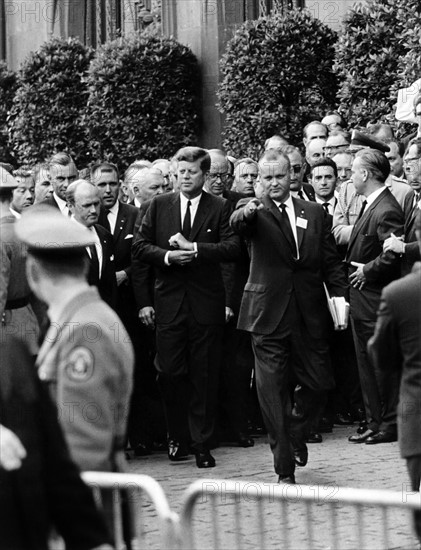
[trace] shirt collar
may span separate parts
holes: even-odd
[[[86,291],[86,282],[81,285],[77,285],[76,287],[66,291],[66,297],[58,303],[55,303],[50,306],[47,313],[51,324],[59,322],[65,312],[76,297],[84,291]]]
[[[119,205],[117,200],[116,202],[109,210],[108,208],[107,214],[110,213],[111,213],[116,216],[117,216],[118,212]]]
[[[292,212],[294,212],[294,206],[291,194],[290,194],[288,198],[283,204],[285,204],[287,208],[291,209]],[[278,209],[282,203],[279,201],[273,200],[273,202],[277,205]]]
[[[366,207],[370,206],[376,199],[386,188],[386,187],[384,184],[382,187],[373,192],[367,197],[365,197],[366,203]]]
[[[141,207],[141,203],[137,198],[136,196],[134,199],[134,205],[139,208]]]
[[[11,213],[16,219],[20,219],[21,218],[21,214],[15,210],[13,208],[9,207]]]
[[[184,206],[188,204],[186,203],[190,200],[192,207],[198,205],[200,201],[202,194],[202,193],[196,197],[192,199],[190,199],[186,197],[180,191],[180,197],[181,205]]]
[[[67,202],[62,199],[54,192],[53,193],[54,199],[55,199],[61,211],[63,211],[66,207],[67,209]]]
[[[334,194],[328,201],[324,201],[318,197],[316,196],[315,196],[317,204],[322,204],[327,203],[331,205],[331,206],[335,206],[335,201],[336,199]]]

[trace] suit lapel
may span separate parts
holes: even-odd
[[[265,205],[267,210],[273,215],[278,225],[285,240],[288,244],[291,249],[292,244],[290,240],[284,230],[283,225],[282,214],[277,206],[269,196],[265,196],[262,201]],[[296,250],[291,250],[294,256],[296,256]]]
[[[361,228],[365,226],[369,220],[371,216],[373,211],[376,207],[387,195],[390,191],[386,188],[374,201],[364,212],[360,219],[356,223],[351,234],[348,250],[350,250],[354,243],[357,237],[361,230]]]
[[[292,199],[293,201],[296,220],[300,218],[307,220],[306,213],[306,207],[302,205],[302,203],[298,204],[298,201],[293,197]],[[305,233],[305,229],[297,224],[296,225],[297,237],[298,245],[298,249],[299,251],[303,240],[303,238]]]
[[[181,232],[182,228],[181,221],[181,216],[180,197],[179,193],[175,193],[171,199],[169,206],[169,210],[170,224],[174,229],[174,233]]]
[[[120,203],[119,202],[119,206],[116,219],[116,223],[113,236],[114,238],[114,242],[117,242],[123,229],[126,222],[126,217],[123,212],[122,210],[123,210]]]
[[[193,241],[197,235],[207,216],[210,207],[209,203],[210,201],[209,196],[206,192],[202,192],[202,195],[200,199],[194,220],[190,234],[190,241]]]

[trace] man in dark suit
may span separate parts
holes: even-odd
[[[136,322],[137,316],[133,301],[134,297],[131,282],[131,249],[134,236],[136,221],[140,212],[136,207],[118,201],[120,186],[118,167],[112,163],[102,162],[91,167],[91,181],[98,189],[101,202],[101,208],[98,220],[98,224],[112,234],[114,246],[114,262],[118,291],[117,312],[127,328],[133,325],[133,317]]]
[[[351,327],[339,332],[331,331],[330,348],[336,388],[329,393],[327,408],[321,420],[320,431],[331,432],[334,423],[349,425],[353,423],[351,411],[355,412],[361,404],[359,402],[360,392],[357,367]],[[316,201],[325,209],[330,227],[332,226],[333,216],[337,202],[335,192],[338,174],[337,167],[334,161],[329,158],[324,158],[314,164],[311,170],[311,183],[314,189]]]
[[[249,239],[251,253],[250,275],[245,287],[237,327],[251,333],[256,363],[256,376],[258,395],[274,458],[274,466],[280,482],[295,483],[295,464],[303,466],[307,463],[307,450],[305,442],[310,430],[312,421],[324,404],[326,391],[334,387],[329,361],[328,332],[331,325],[323,285],[324,281],[332,295],[345,296],[346,282],[323,207],[290,196],[290,180],[291,166],[288,156],[280,152],[268,150],[259,161],[259,176],[264,195],[261,201],[253,199],[232,214],[231,223],[234,230]],[[293,404],[291,401],[291,387],[295,388]]]
[[[57,419],[57,410],[53,405],[46,388],[42,386],[36,374],[31,357],[22,341],[11,337],[9,342],[1,344],[0,393],[0,520],[1,546],[3,550],[47,548],[51,526],[55,527],[64,540],[67,548],[86,550],[97,548],[111,550],[111,541],[103,519],[98,512],[91,492],[82,481],[77,468],[70,458],[68,449]]]
[[[155,397],[157,393],[155,371],[152,363],[154,354],[153,332],[140,323],[133,287],[134,282],[143,285],[143,281],[138,283],[139,276],[135,276],[136,282],[132,278],[132,264],[131,251],[133,241],[145,212],[145,202],[141,205],[140,210],[133,205],[121,203],[118,199],[120,188],[119,173],[116,165],[106,162],[101,162],[91,167],[91,181],[98,189],[101,201],[101,208],[98,223],[113,235],[117,289],[117,305],[116,310],[131,338],[135,349],[136,363],[134,374],[134,387],[131,401],[128,432],[130,444],[136,456],[143,456],[151,454],[151,445],[160,439],[150,427],[157,414],[152,414],[151,406],[155,403]],[[132,175],[139,174],[139,170],[134,170]],[[149,168],[144,168],[143,173],[149,172]],[[158,417],[162,418],[162,412]]]
[[[351,316],[361,387],[368,426],[349,438],[349,442],[373,444],[396,441],[396,412],[397,392],[396,381],[392,376],[384,376],[375,370],[368,360],[367,353],[367,344],[374,331],[377,310],[379,305],[381,292],[384,286],[399,276],[399,257],[391,251],[383,252],[383,242],[394,233],[398,238],[403,232],[403,211],[385,184],[390,172],[390,164],[384,153],[373,149],[364,149],[357,152],[352,167],[352,181],[357,193],[364,196],[363,205],[350,237],[346,259],[349,268]]]
[[[158,196],[153,199],[143,221],[133,252],[142,261],[155,267],[155,284],[154,309],[141,310],[145,324],[156,323],[157,358],[156,363],[166,406],[169,438],[169,459],[176,460],[188,455],[186,427],[180,415],[190,382],[189,428],[197,464],[199,468],[215,467],[215,461],[209,451],[208,444],[214,428],[218,374],[221,358],[222,331],[225,320],[225,292],[219,263],[235,260],[239,253],[239,241],[228,226],[230,206],[226,201],[202,191],[206,175],[210,168],[210,157],[205,150],[195,147],[181,148],[177,155],[180,193],[171,193]]]
[[[420,379],[421,365],[421,264],[417,263],[413,268],[412,273],[401,279],[392,283],[383,289],[374,336],[370,339],[368,347],[370,357],[376,368],[395,371],[401,377],[398,408],[398,425],[399,443],[402,457],[406,459],[410,478],[412,491],[419,491],[421,478],[421,413],[419,404],[421,400],[421,383]],[[421,214],[419,210],[415,222],[417,237],[417,245],[421,248]],[[418,538],[421,542],[421,511],[414,512],[416,530]]]
[[[248,335],[236,329],[239,307],[244,286],[247,279],[249,260],[246,246],[242,241],[241,246],[241,256],[238,262],[221,265],[226,293],[226,299],[227,323],[224,328],[223,345],[223,366],[221,374],[219,398],[219,437],[225,440],[233,440],[243,447],[253,446],[254,442],[246,433],[247,429],[247,419],[246,415],[248,396],[251,378],[250,362],[248,358],[252,356],[250,342]],[[205,180],[204,189],[210,194],[224,198],[229,201],[232,211],[238,202],[248,196],[240,192],[227,189],[230,182],[230,161],[222,150],[216,149],[208,150],[211,161],[211,166]],[[257,175],[257,163],[250,167]],[[254,195],[253,177],[250,177],[252,190]],[[237,171],[237,178],[241,174]],[[243,165],[247,170],[247,165]]]
[[[404,234],[403,238],[399,239],[394,236],[392,236],[384,242],[384,251],[390,250],[402,256],[402,276],[406,275],[410,273],[415,262],[420,261],[421,257],[415,233],[415,219],[421,203],[421,139],[415,139],[409,143],[408,149],[404,159],[404,166],[408,184],[412,187],[412,192],[405,197],[404,209],[405,219]]]
[[[44,203],[59,209],[62,214],[70,217],[71,213],[69,211],[66,196],[67,187],[78,178],[78,171],[72,157],[66,153],[61,152],[54,155],[49,162],[49,173],[50,179],[53,189],[53,194],[44,201]]]
[[[337,177],[337,168],[335,163],[329,158],[324,158],[312,165],[311,172],[311,184],[313,188],[315,196],[315,201],[325,209],[329,221],[332,226],[333,214],[336,206],[337,200],[335,196],[335,192]]]
[[[100,209],[100,196],[98,190],[95,185],[85,180],[77,180],[70,185],[67,190],[66,195],[70,211],[75,221],[85,226],[91,231],[93,238],[95,244],[87,248],[87,254],[89,257],[89,265],[88,280],[89,284],[97,287],[101,297],[108,305],[114,309],[117,307],[117,289],[113,239],[111,234],[105,229],[97,223],[98,221]]]

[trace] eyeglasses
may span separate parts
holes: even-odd
[[[342,148],[344,147],[348,147],[349,145],[348,143],[344,143],[342,144],[341,144],[333,146],[327,146],[323,147],[323,151],[329,153],[333,151],[333,150],[337,150]]]
[[[291,165],[290,171],[296,173],[294,174],[299,174],[301,172],[302,168],[302,166],[300,165],[293,165],[292,167]]]
[[[213,174],[209,173],[208,178],[213,181],[215,181],[219,178],[220,178],[222,182],[226,182],[229,180],[230,176],[230,174],[228,173],[219,173]]]

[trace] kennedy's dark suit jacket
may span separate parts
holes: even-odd
[[[114,309],[116,309],[117,303],[117,293],[114,247],[112,235],[108,231],[98,224],[94,226],[99,237],[102,247],[103,259],[101,271],[101,274],[94,272],[91,261],[88,276],[88,283],[97,287],[101,297],[108,305]]]
[[[41,385],[30,357],[23,343],[17,339],[1,346],[0,389],[0,423],[16,434],[26,449],[27,455],[19,469],[13,472],[8,472],[0,468],[0,520],[1,548],[7,550],[47,548],[47,540],[50,528],[53,524],[65,540],[66,548],[87,550],[110,541],[105,526],[96,509],[91,492],[81,481],[78,470],[70,458],[68,449],[57,420],[57,412],[50,399],[47,389]]]
[[[415,455],[421,455],[421,358],[421,264],[416,264],[411,274],[387,286],[383,291],[377,321],[375,333],[369,343],[369,351],[371,359],[379,369],[396,369],[402,372],[398,410],[398,430],[401,453],[403,457],[409,457]]]
[[[166,194],[154,197],[143,220],[138,239],[133,246],[133,253],[140,261],[153,265],[155,269],[155,294],[154,301],[157,323],[171,323],[178,312],[183,299],[187,297],[195,320],[202,324],[224,324],[225,292],[221,272],[220,263],[236,260],[239,255],[239,239],[234,234],[229,226],[230,205],[226,200],[202,192],[189,240],[198,244],[198,256],[188,266],[166,265],[164,259],[167,252],[170,248],[169,241],[171,236],[181,231],[180,193]]]
[[[231,215],[231,224],[235,231],[249,238],[251,259],[249,279],[245,287],[239,315],[238,328],[251,332],[262,334],[270,334],[277,328],[287,309],[291,294],[294,290],[298,307],[310,334],[315,338],[322,338],[327,336],[330,325],[323,282],[325,281],[331,294],[337,296],[344,296],[346,292],[346,281],[336,249],[334,240],[329,230],[327,219],[323,208],[315,203],[293,198],[296,217],[307,229],[297,226],[297,234],[300,258],[296,260],[284,231],[280,210],[268,196],[262,199],[264,209],[258,211],[255,219],[248,223],[244,217],[244,207],[239,208]]]
[[[363,320],[375,320],[380,298],[381,291],[386,284],[399,277],[400,273],[400,260],[397,255],[389,251],[383,253],[383,243],[393,233],[397,236],[401,236],[403,232],[404,219],[402,209],[387,187],[365,211],[363,215],[355,224],[351,235],[346,258],[348,264],[353,261],[364,264],[364,274],[367,282],[361,291],[350,287],[351,313],[354,319]],[[350,267],[351,271],[357,268]]]
[[[402,261],[402,276],[406,275],[410,273],[415,262],[420,261],[421,257],[420,251],[417,240],[415,230],[415,220],[417,213],[420,210],[416,207],[414,207],[414,193],[413,191],[405,197],[404,209],[405,217],[404,233],[406,246]]]

